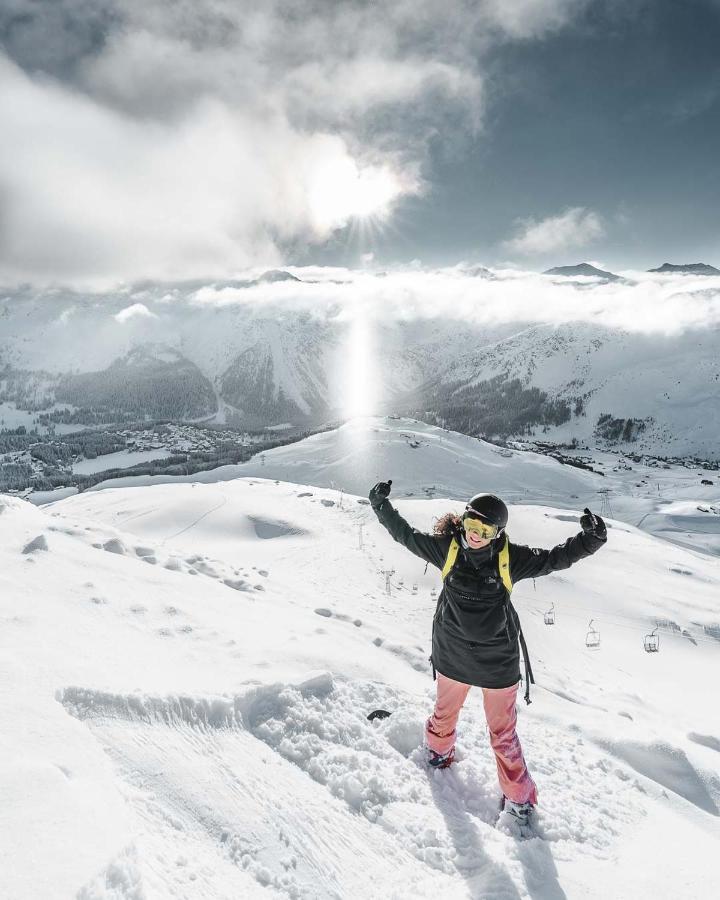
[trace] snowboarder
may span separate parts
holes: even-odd
[[[597,551],[608,539],[604,521],[586,509],[580,520],[582,531],[550,550],[510,543],[505,531],[509,512],[502,499],[483,492],[472,497],[461,516],[449,512],[437,521],[433,534],[418,532],[407,523],[389,501],[392,481],[376,483],[368,496],[378,519],[396,541],[443,572],[443,584],[433,621],[431,662],[437,685],[435,708],[424,729],[430,767],[445,768],[453,762],[458,718],[471,686],[480,686],[503,799],[501,806],[524,826],[537,802],[537,789],[527,769],[516,729],[516,700],[520,677],[520,644],[525,658],[526,700],[529,704],[529,684],[533,679],[519,619],[509,599],[513,583],[564,569]]]

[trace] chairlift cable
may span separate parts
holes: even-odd
[[[718,639],[702,637],[693,635],[688,631],[686,635],[682,631],[668,630],[661,633],[668,637],[676,636],[681,638],[690,639],[698,643],[719,644]],[[649,626],[647,622],[634,625],[627,625],[616,621],[600,613],[601,621],[602,625],[611,625],[615,627],[637,632]],[[579,619],[585,619],[587,615],[563,611],[560,618],[569,617]],[[536,607],[531,610],[543,616],[543,610]],[[531,609],[529,606],[524,608]]]
[[[593,614],[606,620],[607,614],[606,610],[591,607],[582,604],[582,610]],[[630,622],[634,622],[641,625],[647,624],[647,622],[636,617],[626,616],[620,613],[614,613],[613,615],[617,618],[625,619]],[[657,622],[664,618],[660,616],[654,617],[653,615],[652,619]],[[529,605],[524,608],[529,608]]]

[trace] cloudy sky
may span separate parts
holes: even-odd
[[[1,0],[0,13],[0,277],[3,282],[107,282],[145,278],[227,277],[248,267],[299,264],[362,266],[447,265],[463,260],[536,269],[588,259],[618,269],[700,260],[720,266],[720,0],[334,0]]]

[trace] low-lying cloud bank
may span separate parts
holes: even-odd
[[[165,305],[189,303],[194,306],[245,305],[272,314],[304,312],[324,318],[348,318],[367,317],[385,323],[443,318],[480,325],[588,322],[639,333],[674,335],[687,329],[710,328],[720,325],[720,277],[681,275],[657,275],[644,272],[623,272],[621,282],[604,283],[588,278],[569,279],[510,269],[493,271],[462,267],[427,270],[413,268],[387,272],[363,272],[339,268],[307,267],[290,270],[300,281],[260,282],[244,288],[220,283],[191,290],[175,287],[169,294],[163,289]],[[135,296],[136,302],[147,302],[147,292]]]

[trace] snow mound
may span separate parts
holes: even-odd
[[[104,543],[102,547],[105,551],[120,555],[124,555],[128,552],[122,541],[116,538],[112,538]]]
[[[78,892],[76,900],[147,900],[148,896],[143,886],[142,875],[138,861],[138,854],[135,846],[131,845],[115,858],[104,871]]]
[[[702,810],[716,817],[720,815],[717,803],[720,799],[720,777],[710,774],[702,776],[690,762],[684,751],[665,742],[659,741],[651,743],[629,742],[613,742],[609,741],[604,744],[614,755],[623,760],[642,775],[682,797]]]

